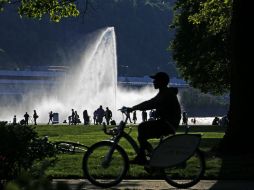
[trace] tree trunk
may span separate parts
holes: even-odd
[[[253,33],[251,34],[250,30],[250,26],[252,22],[246,22],[251,19],[251,12],[242,6],[249,4],[245,1],[239,0],[233,0],[233,12],[231,26],[232,57],[231,68],[231,79],[230,102],[229,121],[229,125],[226,131],[225,135],[223,139],[220,147],[222,152],[241,153],[247,153],[254,152],[253,149],[252,142],[254,142],[253,125],[252,119],[254,119],[251,111],[254,97],[251,97],[252,93],[251,92],[252,85],[250,81],[251,72],[250,65],[246,65],[252,62],[251,56],[254,55],[254,52],[251,53],[252,45],[251,40]]]

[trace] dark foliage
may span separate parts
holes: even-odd
[[[7,180],[15,178],[19,174],[22,169],[29,170],[32,166],[36,160],[41,160],[49,157],[53,157],[56,152],[54,146],[49,143],[47,139],[39,138],[37,134],[33,128],[29,126],[21,125],[18,124],[14,125],[9,125],[4,122],[0,123],[0,160],[1,158],[0,167],[0,179],[7,179]]]

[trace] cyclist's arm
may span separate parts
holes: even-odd
[[[149,100],[136,105],[132,107],[133,112],[135,110],[146,110],[155,109],[157,108],[159,103],[159,98],[158,100],[157,96]]]

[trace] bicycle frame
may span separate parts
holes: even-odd
[[[109,164],[110,161],[113,153],[117,146],[119,146],[118,144],[121,138],[123,138],[127,140],[127,141],[132,147],[136,154],[138,154],[139,150],[139,147],[135,140],[127,133],[124,130],[125,127],[128,119],[126,116],[125,121],[121,121],[117,128],[118,128],[118,134],[116,135],[111,134],[106,131],[106,127],[104,123],[104,133],[111,135],[114,137],[108,140],[103,140],[105,141],[113,143],[109,151],[105,157],[103,164],[104,165],[105,163],[105,165]]]

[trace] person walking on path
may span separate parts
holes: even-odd
[[[53,116],[54,116],[52,111],[50,111],[49,114],[49,119],[48,124],[50,124],[50,121],[53,125]]]
[[[129,111],[126,116],[127,118],[126,122],[127,121],[129,120],[130,123],[132,123],[130,116],[130,115]]]

